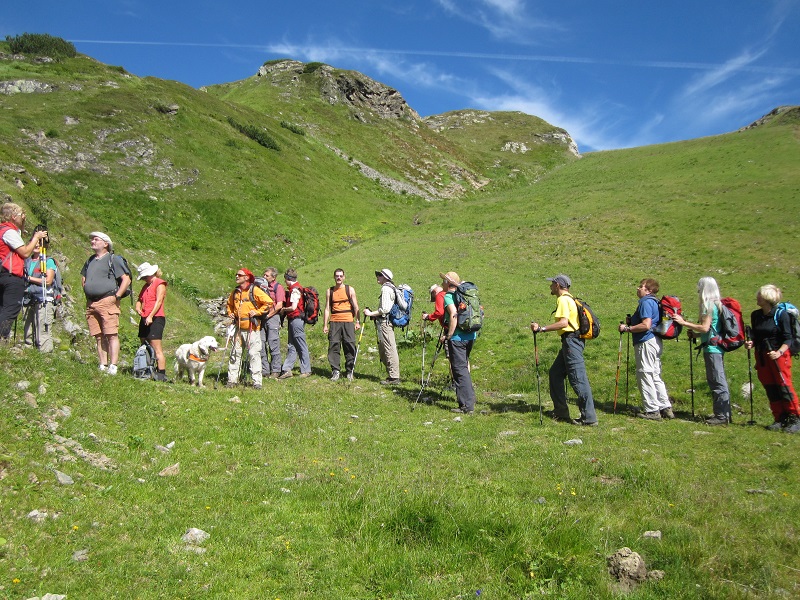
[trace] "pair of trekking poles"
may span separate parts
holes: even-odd
[[[231,354],[234,350],[239,336],[240,328],[236,325],[231,324],[226,331],[226,342],[223,354],[223,366],[230,360]],[[253,331],[251,327],[248,332],[242,352],[240,363],[241,372],[239,381],[243,383],[246,381],[247,373],[250,371],[249,364],[250,355],[249,357],[250,336]],[[214,389],[217,389],[222,369],[219,369],[214,384]],[[235,340],[231,346],[231,339]]]
[[[417,397],[410,410],[414,411],[424,391],[429,385],[438,356],[444,345],[444,328],[443,326],[439,336],[430,368],[426,378],[425,373],[425,358],[427,343],[425,339],[424,320],[423,321],[420,328],[423,336],[422,363],[421,368],[421,387]]]

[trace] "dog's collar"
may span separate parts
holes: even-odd
[[[207,361],[207,358],[202,358],[195,355],[191,353],[190,352],[188,358],[193,361],[203,363]]]

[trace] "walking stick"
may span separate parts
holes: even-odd
[[[430,381],[437,358],[444,344],[444,338],[442,334],[440,334],[439,337],[430,369],[427,377],[422,383],[420,391],[413,405],[412,406],[411,410],[414,411],[419,401],[424,390],[428,385]],[[444,332],[444,328],[442,328],[442,333]]]
[[[427,341],[425,334],[425,318],[421,318],[420,331],[422,335],[422,342],[423,340],[422,349],[421,374],[421,385],[424,386],[424,377],[425,355],[426,351]]]
[[[625,402],[626,408],[627,411],[629,399],[629,381],[630,359],[631,336],[629,332],[627,339],[626,362],[625,398]],[[631,316],[629,313],[626,317],[626,323],[630,323]]]
[[[748,378],[750,406],[750,414],[751,418],[747,425],[755,425],[753,406],[753,396],[752,371],[751,348],[747,346],[748,368]],[[746,325],[745,330],[746,341],[751,341],[751,327]]]
[[[690,377],[691,408],[692,419],[696,418],[695,417],[694,404],[694,395],[693,372],[693,355],[692,357],[693,347],[695,342],[694,337],[688,336],[689,346],[689,355]]]
[[[620,335],[618,349],[618,358],[615,381],[614,400],[613,411],[616,415],[617,400],[618,396],[619,384],[621,366],[622,346],[624,332],[620,332]],[[620,324],[624,324],[621,321]]]
[[[233,337],[231,329],[233,327],[232,325],[227,328],[226,335],[226,344],[224,349],[223,358],[223,366],[227,361],[229,344],[232,337]],[[221,368],[218,372],[216,379],[214,383],[214,388],[216,391],[219,380],[221,372]]]
[[[242,349],[242,353],[240,361],[240,381],[242,385],[246,386],[246,382],[247,374],[250,373],[252,381],[252,373],[249,365],[250,355],[250,351],[249,347],[250,343],[250,338],[252,330],[252,318],[250,318],[250,329],[249,329],[244,343],[247,347]]]
[[[367,318],[366,315],[363,315],[362,322],[360,327],[360,331],[358,339],[356,351],[353,364],[353,373],[355,373],[355,369],[357,361],[360,351],[360,347],[363,336]]]
[[[538,351],[537,332],[533,331],[535,358],[536,377],[537,383],[537,393],[539,408],[540,426],[543,425],[543,409],[541,397],[540,386],[539,356]]]

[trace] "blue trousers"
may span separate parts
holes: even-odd
[[[566,420],[570,419],[564,382],[565,378],[569,379],[570,384],[577,396],[577,400],[582,420],[586,423],[593,423],[597,422],[592,393],[589,383],[583,355],[585,345],[585,341],[576,335],[565,334],[560,337],[562,346],[549,372],[549,378],[550,396],[554,406],[554,413],[558,418]]]

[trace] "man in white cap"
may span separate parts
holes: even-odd
[[[400,383],[400,369],[394,331],[394,327],[389,320],[388,316],[396,301],[397,291],[393,281],[393,274],[391,270],[385,268],[379,271],[375,271],[377,282],[381,287],[378,310],[372,310],[365,308],[364,315],[371,318],[375,321],[378,334],[379,355],[381,362],[385,365],[388,374],[386,379],[379,382],[384,385],[391,385]]]
[[[118,333],[120,310],[120,299],[126,295],[131,283],[131,272],[124,258],[113,253],[113,245],[109,236],[104,233],[96,231],[88,234],[94,254],[86,261],[81,271],[82,284],[87,301],[86,316],[90,334],[96,338],[97,350],[100,370],[111,375],[116,375],[120,348]]]
[[[554,405],[553,416],[554,420],[569,422],[577,425],[596,426],[598,422],[583,356],[585,340],[580,338],[577,306],[569,290],[572,280],[566,275],[560,274],[546,280],[551,282],[550,293],[557,297],[557,307],[554,313],[555,322],[545,326],[533,321],[530,326],[533,333],[542,333],[552,331],[558,331],[561,337],[561,348],[549,372],[549,381],[550,395]],[[570,418],[564,381],[567,377],[576,394],[581,417],[575,421]]]

